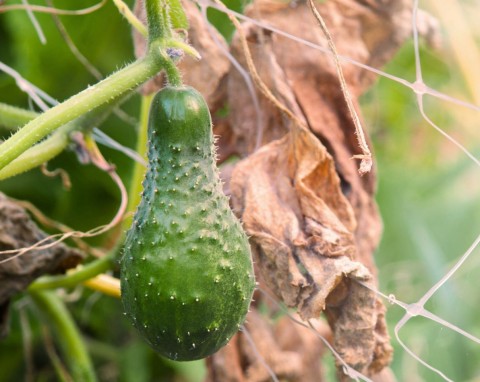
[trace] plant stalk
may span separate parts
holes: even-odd
[[[0,102],[0,126],[4,127],[10,130],[17,130],[19,126],[22,126],[27,123],[36,118],[39,114],[33,111],[31,111],[18,107],[6,104]]]
[[[148,40],[149,45],[154,41],[163,39],[171,36],[171,30],[168,17],[167,10],[167,6],[164,0],[145,0],[145,4],[147,16]]]
[[[110,113],[113,107],[111,104],[104,104],[96,109],[60,127],[50,136],[41,142],[28,149],[2,169],[0,171],[0,181],[30,170],[52,159],[61,153],[68,145],[70,141],[69,137],[70,133],[76,130],[90,130],[92,126],[100,124]],[[24,110],[20,108],[12,107],[15,111],[15,118],[11,118],[12,121],[27,123],[40,115],[32,112],[26,115]],[[0,103],[0,113],[2,106]]]
[[[89,354],[86,349],[80,334],[72,317],[62,301],[56,296],[54,292],[46,291],[32,291],[30,294],[33,300],[40,310],[45,314],[47,322],[53,326],[59,344],[70,371],[73,380],[77,382],[93,382],[97,381]]]
[[[98,275],[111,269],[114,265],[114,250],[112,252],[104,256],[89,263],[78,270],[66,275],[56,276],[45,276],[40,278],[34,282],[28,287],[28,291],[33,292],[47,289],[64,288],[74,287],[79,284]]]
[[[48,110],[27,124],[8,139],[1,146],[0,165],[1,169],[55,129],[92,110],[105,103],[112,102],[133,89],[153,76],[162,69],[163,60],[160,56],[158,44],[153,44],[145,57],[131,64],[95,85],[88,88],[60,104]]]
[[[3,180],[30,170],[50,160],[61,153],[68,145],[69,141],[69,134],[77,126],[72,122],[61,127],[50,137],[26,151],[3,168],[0,171],[0,180]]]
[[[144,95],[142,98],[139,127],[137,137],[136,152],[146,160],[147,158],[146,152],[147,152],[148,127],[149,111],[151,103],[153,98],[153,94],[149,95]],[[142,182],[146,170],[142,163],[135,162],[129,188],[128,195],[129,203],[127,209],[127,213],[134,212],[140,201],[142,188]],[[130,216],[123,221],[124,231],[130,227],[132,220],[132,216]]]

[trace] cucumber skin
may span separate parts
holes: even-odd
[[[248,240],[239,222],[233,214],[223,191],[215,161],[215,155],[209,110],[201,94],[191,87],[165,87],[154,97],[150,111],[148,155],[149,163],[143,184],[144,190],[131,227],[127,234],[121,266],[121,282],[122,300],[126,314],[147,342],[164,357],[179,361],[188,361],[206,357],[225,345],[238,330],[248,311],[255,284]]]

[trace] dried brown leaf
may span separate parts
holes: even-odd
[[[9,301],[16,294],[22,291],[34,280],[44,274],[61,273],[76,266],[83,258],[82,253],[63,244],[61,243],[44,250],[33,250],[11,260],[0,264],[0,338],[6,336],[8,330],[7,323],[7,316]],[[39,229],[22,208],[8,199],[4,194],[0,193],[0,251],[16,249],[27,247],[45,238],[47,235]],[[0,255],[1,261],[12,255]]]
[[[324,19],[337,48],[339,54],[373,67],[380,67],[389,61],[401,46],[411,35],[411,18],[412,0],[389,0],[385,1],[371,0],[332,0],[317,3],[318,10]],[[308,6],[301,2],[295,7],[290,7],[287,2],[280,5],[275,0],[256,0],[248,12],[252,16],[262,19],[283,31],[302,38],[327,48],[327,43]],[[336,84],[335,92],[340,91],[333,59],[327,54],[312,49],[278,34],[274,48],[277,59],[281,66],[292,71],[301,63],[302,70],[297,72],[297,76],[310,76],[310,66],[316,67],[316,76],[320,72],[325,78],[327,87],[332,82]],[[370,72],[349,64],[344,64],[343,68],[347,83],[353,86],[353,93],[358,95],[371,85],[376,76]],[[275,2],[277,6],[271,7]]]
[[[365,373],[377,372],[389,362],[391,351],[388,344],[388,336],[377,332],[378,321],[384,319],[377,309],[378,302],[375,293],[357,282],[373,283],[373,278],[369,270],[360,263],[353,260],[356,253],[355,238],[353,234],[356,224],[353,210],[342,192],[332,157],[313,134],[304,130],[295,130],[284,138],[270,143],[237,165],[230,184],[234,209],[241,217],[252,244],[256,267],[270,289],[289,306],[296,307],[303,319],[317,318],[325,310],[333,331],[336,350],[349,365]],[[376,350],[380,355],[375,359]]]
[[[227,79],[227,91],[230,108],[229,116],[232,139],[240,156],[244,157],[256,150],[260,146],[273,140],[283,137],[288,131],[290,123],[274,105],[257,90],[255,92],[259,101],[259,105],[257,109],[252,101],[252,96],[245,79],[239,71],[232,68]],[[276,60],[271,44],[272,35],[268,32],[262,31],[249,23],[245,23],[242,28],[247,39],[248,45],[260,77],[279,100],[297,115],[302,116],[294,98],[294,94],[287,83],[284,72]],[[246,62],[238,34],[233,39],[231,50],[232,54],[242,66],[246,68]]]

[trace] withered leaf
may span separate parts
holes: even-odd
[[[51,274],[62,273],[71,268],[75,267],[83,258],[83,253],[60,243],[50,248],[41,250],[31,250],[22,255],[0,264],[0,338],[5,337],[8,331],[7,318],[8,306],[11,298],[16,294],[24,290],[34,280],[44,274]],[[0,193],[0,251],[12,250],[27,247],[45,238],[47,235],[39,229],[24,210],[16,204],[8,199],[4,194]],[[5,260],[12,255],[6,254],[0,254],[0,260]]]
[[[246,231],[250,236],[257,269],[270,289],[289,306],[298,308],[299,313],[303,319],[317,318],[326,309],[334,334],[334,341],[337,351],[348,364],[360,371],[366,372],[372,361],[377,343],[376,329],[378,319],[376,294],[355,281],[372,283],[373,276],[361,263],[354,261],[356,247],[353,233],[356,225],[353,209],[341,191],[340,182],[331,156],[312,133],[306,130],[294,130],[282,139],[272,142],[239,163],[234,170],[230,184],[234,209],[241,217]],[[336,314],[329,314],[330,305]]]

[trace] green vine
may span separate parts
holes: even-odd
[[[97,380],[90,357],[85,347],[84,343],[73,319],[64,304],[54,292],[48,291],[32,291],[30,295],[37,306],[44,315],[46,320],[53,328],[59,341],[63,355],[67,363],[72,379],[77,382],[94,382]]]
[[[0,159],[0,170],[8,164],[24,152],[30,147],[56,129],[105,103],[112,102],[125,94],[154,75],[161,69],[163,61],[155,49],[151,49],[151,53],[93,86],[88,88],[60,104],[46,111],[19,130],[2,144],[2,155]]]
[[[45,276],[37,280],[29,286],[28,291],[30,292],[34,292],[47,289],[64,288],[74,287],[82,282],[92,278],[112,268],[115,264],[114,255],[114,251],[105,256],[89,263],[79,270],[66,275],[56,276]]]
[[[165,0],[145,0],[148,25],[148,49],[145,56],[56,106],[40,114],[0,103],[0,125],[12,130],[24,125],[0,145],[0,180],[19,174],[46,162],[64,150],[70,141],[70,135],[72,131],[86,128],[99,122],[111,109],[116,102],[162,70],[164,70],[170,84],[178,86],[182,83],[180,73],[175,63],[180,51],[198,58],[198,52],[174,34],[170,21],[169,8]],[[67,275],[40,278],[27,289],[34,294],[42,290],[64,287],[72,287],[114,267],[114,251],[107,256],[93,261],[79,270]],[[136,164],[130,190],[130,202],[129,211],[133,210],[138,202],[139,187],[144,170],[140,164]],[[140,153],[144,153],[146,144],[145,140],[148,121],[146,117],[151,97],[144,97],[143,101],[141,129],[139,133],[138,149]]]
[[[172,36],[172,33],[167,10],[167,5],[165,0],[146,0],[145,4],[147,16],[148,34],[148,39],[149,45],[158,40],[161,40]]]
[[[74,130],[77,126],[73,123],[69,123],[69,124],[62,126],[57,132],[47,139],[26,151],[10,163],[0,170],[0,181],[22,173],[34,168],[50,160],[61,153],[68,145],[69,141],[69,133]]]
[[[39,116],[38,113],[14,106],[3,103],[0,102],[0,126],[1,126],[10,130],[15,130],[19,127],[29,122]]]
[[[168,55],[169,49],[181,50],[198,57],[198,53],[186,43],[174,37],[169,21],[168,10],[160,0],[146,0],[149,37],[149,48],[145,56],[105,79],[47,111],[40,114],[0,103],[0,125],[12,130],[22,125],[26,124],[1,145],[0,172],[0,181],[35,167],[51,159],[60,153],[68,145],[70,133],[75,130],[84,129],[99,122],[113,107],[114,103],[137,86],[155,75],[161,70],[164,69],[171,85],[181,85],[181,77],[173,59]],[[72,287],[112,268],[114,264],[114,251],[107,256],[93,261],[82,268],[68,275],[43,277],[31,284],[28,290],[33,293],[38,291],[63,287]],[[144,96],[142,103],[142,114],[137,149],[141,155],[145,156],[146,141],[148,122],[148,111],[152,96]],[[129,211],[133,211],[138,203],[138,197],[144,170],[143,165],[136,163],[129,194]],[[40,143],[34,144],[51,133],[54,132]]]
[[[89,130],[93,126],[100,124],[110,113],[113,109],[113,105],[108,104],[100,107],[60,127],[46,139],[30,148],[0,170],[0,180],[6,179],[32,169],[52,159],[61,153],[67,147],[70,142],[70,135],[73,131],[80,130]],[[9,114],[8,123],[3,124],[8,128],[12,128],[29,122],[40,115],[20,108],[12,108],[13,112]],[[0,104],[0,113],[2,108],[9,105]]]
[[[154,95],[143,95],[142,100],[140,116],[139,129],[137,136],[136,150],[139,155],[146,160],[147,142],[148,118],[150,106]],[[129,190],[129,203],[127,207],[127,212],[133,212],[139,203],[140,201],[140,196],[142,189],[142,185],[141,183],[145,173],[145,167],[140,162],[135,162]],[[127,229],[130,225],[133,217],[129,217],[122,222],[125,229]]]

